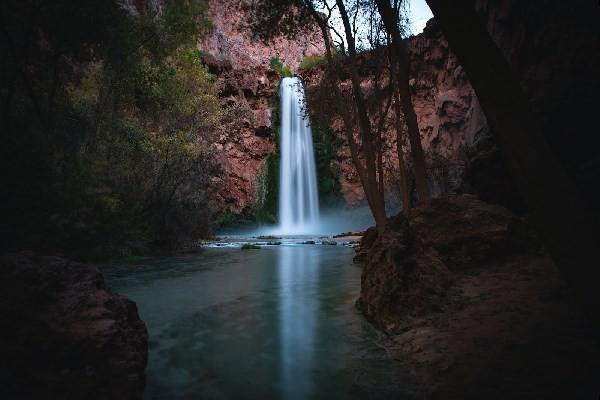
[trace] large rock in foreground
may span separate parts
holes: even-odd
[[[423,388],[427,399],[574,399],[597,398],[599,392],[600,352],[596,334],[590,330],[571,293],[550,259],[526,228],[524,220],[515,216],[502,207],[486,204],[469,195],[452,195],[437,199],[414,210],[410,223],[402,217],[392,218],[384,233],[378,237],[372,230],[364,237],[359,259],[363,260],[361,296],[358,304],[368,318],[388,333],[393,344],[394,358],[403,361]]]
[[[537,246],[534,238],[528,231],[522,219],[515,216],[503,207],[484,203],[471,195],[449,195],[413,210],[410,222],[400,214],[390,220],[384,234],[361,249],[363,258],[368,260],[364,266],[359,304],[368,318],[387,330],[392,330],[399,319],[420,315],[426,312],[444,309],[454,300],[452,284],[456,277],[453,272],[466,271],[480,267],[485,263],[502,261],[534,250]]]
[[[101,274],[95,268],[56,257],[43,257],[28,253],[5,255],[0,260],[0,315],[2,326],[0,333],[0,385],[3,398],[20,399],[141,399],[144,390],[148,335],[144,322],[140,319],[134,302],[108,289]]]

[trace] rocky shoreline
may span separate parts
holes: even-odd
[[[516,399],[543,398],[547,399],[592,398],[598,394],[597,375],[600,365],[600,348],[566,285],[559,275],[551,260],[528,229],[525,221],[501,207],[484,203],[469,195],[449,195],[415,209],[410,222],[401,216],[392,218],[384,234],[380,238],[371,230],[364,237],[356,259],[363,267],[361,296],[357,304],[367,318],[390,336],[396,358],[403,362],[429,398],[469,398]]]

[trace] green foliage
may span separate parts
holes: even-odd
[[[272,117],[271,123],[271,127],[273,131],[277,149],[275,153],[268,154],[262,161],[257,176],[256,186],[257,190],[256,197],[255,218],[258,223],[273,223],[277,222],[278,210],[279,184],[279,165],[280,161],[279,152],[280,124],[280,101],[279,90],[277,90],[270,100],[271,113]]]
[[[313,124],[312,129],[315,152],[315,158],[317,170],[317,182],[321,205],[331,206],[335,205],[342,200],[341,189],[341,185],[339,181],[339,172],[331,166],[332,161],[335,156],[335,136],[332,130],[329,126],[323,127],[317,124]]]
[[[256,189],[257,187],[256,200],[256,218],[259,223],[274,223],[277,221],[278,207],[279,183],[279,153],[270,153],[262,161],[257,176]]]
[[[279,149],[280,139],[280,124],[281,126],[280,117],[280,98],[279,91],[281,83],[280,81],[277,89],[274,94],[271,98],[269,103],[271,111],[271,127],[278,150]]]
[[[309,69],[327,62],[327,59],[325,55],[315,55],[313,56],[305,56],[301,62],[299,66],[300,69]]]
[[[305,56],[301,62],[299,66],[300,69],[310,69],[319,65],[325,64],[327,62],[327,58],[326,54],[319,55]],[[331,50],[332,57],[335,58],[341,55],[340,50],[336,47],[332,47]]]
[[[173,0],[163,2],[160,13],[147,10],[131,16],[115,2],[89,2],[57,1],[47,6],[37,19],[29,18],[31,1],[9,1],[1,7],[11,24],[6,26],[6,34],[17,47],[33,47],[29,58],[1,47],[0,63],[3,70],[21,72],[2,76],[1,100],[6,106],[1,123],[5,138],[0,156],[3,170],[8,171],[2,182],[15,198],[3,199],[1,215],[6,224],[10,240],[1,244],[7,249],[59,250],[82,258],[125,256],[152,247],[177,247],[208,233],[210,212],[208,205],[209,178],[217,172],[211,149],[214,128],[232,116],[220,107],[213,76],[202,66],[196,44],[198,35],[210,28],[205,1],[180,2]],[[27,31],[35,32],[29,42],[23,42]]]
[[[294,76],[293,75],[290,70],[289,67],[284,64],[283,63],[278,57],[272,57],[270,60],[270,66],[273,70],[277,72],[281,78],[290,77]]]

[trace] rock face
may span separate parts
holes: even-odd
[[[267,43],[261,42],[246,26],[249,17],[245,7],[250,1],[220,0],[210,0],[209,5],[209,13],[214,29],[198,43],[204,62],[217,77],[217,83],[223,107],[234,107],[243,111],[243,115],[234,116],[241,124],[235,130],[230,127],[219,130],[215,151],[223,168],[223,174],[213,178],[213,185],[216,189],[215,206],[218,211],[230,211],[235,213],[248,212],[255,206],[257,177],[262,163],[266,156],[276,150],[274,134],[272,127],[271,103],[277,91],[280,77],[269,66],[270,57],[278,57],[294,72],[305,56],[322,54],[324,50],[320,33],[316,26],[303,33],[301,40],[291,40],[280,36]]]
[[[248,0],[210,0],[209,5],[210,16],[214,27],[211,33],[201,40],[199,46],[203,52],[207,53],[219,60],[229,63],[234,70],[245,71],[251,71],[258,67],[268,67],[270,58],[276,56],[293,71],[296,71],[303,58],[308,55],[318,55],[324,53],[324,46],[320,31],[316,27],[303,33],[301,39],[293,40],[283,37],[276,37],[268,43],[263,43],[246,27],[248,22],[248,13],[244,8],[252,2]]]
[[[429,173],[430,185],[436,195],[454,191],[462,184],[462,177],[465,166],[465,150],[473,145],[475,138],[487,129],[486,119],[465,73],[434,21],[430,20],[422,34],[416,36],[410,40],[411,72],[411,85],[413,92],[413,103],[421,135],[421,142],[426,155],[426,163]]]
[[[595,24],[600,9],[592,1],[576,0],[577,7],[558,0],[549,1],[542,8],[532,2],[526,3],[513,0],[477,0],[477,6],[495,41],[503,51],[525,90],[553,148],[592,205],[600,204],[599,137],[587,134],[595,129],[595,109],[600,86],[597,70],[600,65]],[[476,193],[486,201],[506,206],[515,211],[524,211],[523,203],[518,196],[502,157],[497,147],[467,76],[436,24],[431,19],[423,33],[409,39],[411,63],[411,87],[432,188],[435,195],[456,191]],[[213,2],[210,7],[216,29],[199,45],[210,68],[218,75],[224,104],[242,104],[250,110],[252,117],[244,121],[244,128],[239,132],[221,132],[218,147],[225,173],[214,180],[218,189],[218,208],[238,212],[252,207],[255,199],[257,173],[265,156],[276,149],[272,134],[269,98],[276,92],[279,78],[268,66],[269,57],[277,55],[294,70],[304,55],[323,54],[323,49],[317,28],[295,41],[280,38],[269,44],[256,41],[249,32],[240,28],[245,17],[243,7],[236,2]],[[332,168],[338,171],[342,193],[348,205],[365,204],[364,194],[351,160],[345,136],[334,124],[338,139]],[[390,193],[397,192],[397,162],[394,130],[386,130],[383,163]],[[318,82],[321,72],[318,67],[301,73],[308,85]],[[369,86],[371,78],[365,73],[363,83]]]
[[[113,292],[106,287],[102,276],[95,268],[56,257],[37,256],[28,252],[3,256],[0,263],[0,313],[2,321],[0,356],[2,360],[1,375],[2,394],[12,399],[45,399],[49,398],[72,399],[141,399],[144,390],[148,335],[145,325],[140,319],[134,302]]]
[[[363,273],[359,306],[368,318],[388,333],[393,343],[394,358],[404,361],[429,398],[448,398],[467,399],[592,398],[597,395],[597,374],[600,369],[600,349],[564,282],[560,279],[552,262],[525,227],[523,220],[502,207],[484,203],[469,195],[451,195],[436,199],[427,205],[416,208],[409,224],[402,216],[392,219],[384,234],[373,239],[374,231],[363,240]]]
[[[522,220],[500,206],[486,204],[469,195],[448,195],[434,200],[429,204],[417,208],[412,212],[410,222],[401,214],[391,219],[386,231],[371,244],[364,243],[361,251],[366,253],[359,303],[368,317],[388,330],[394,330],[386,318],[395,320],[417,314],[438,310],[451,300],[450,288],[454,273],[478,268],[490,261],[498,261],[532,251],[535,246],[535,240],[528,232]]]
[[[303,34],[300,41],[280,37],[267,44],[257,40],[244,26],[248,16],[243,2],[226,1],[222,2],[210,1],[210,12],[215,28],[198,44],[208,68],[219,77],[217,82],[224,107],[235,105],[248,111],[248,116],[243,118],[243,126],[238,130],[227,129],[220,132],[216,147],[224,173],[214,178],[214,186],[217,190],[215,204],[218,210],[230,210],[236,213],[248,211],[254,206],[256,198],[256,177],[261,167],[261,161],[270,153],[276,151],[272,128],[271,101],[278,87],[279,76],[268,66],[270,57],[277,56],[295,72],[304,56],[324,54],[324,48],[318,27]],[[460,186],[464,165],[463,150],[485,126],[485,120],[466,77],[435,24],[431,23],[423,33],[409,40],[414,76],[411,81],[414,92],[414,102],[436,194],[451,191]],[[338,171],[343,196],[350,206],[365,204],[364,193],[352,164],[343,133],[338,131],[339,145],[332,168]],[[397,167],[394,131],[390,129],[386,135],[386,151],[384,162],[389,181],[388,187],[393,193],[396,189]],[[319,82],[322,70],[315,68],[301,73],[308,85]],[[369,76],[365,75],[365,82],[369,81]]]
[[[430,21],[423,33],[409,39],[408,45],[411,59],[411,76],[410,83],[413,94],[412,100],[417,117],[431,185],[435,195],[454,191],[462,185],[466,158],[465,149],[472,145],[475,137],[487,129],[486,121],[473,90],[464,72],[435,23]],[[364,193],[351,159],[350,152],[341,123],[333,122],[339,144],[333,167],[340,172],[339,177],[343,195],[349,205],[366,204]],[[388,121],[384,130],[384,145],[383,164],[386,177],[386,188],[391,194],[398,191],[398,165],[393,108],[387,112]],[[385,59],[385,54],[374,52],[361,55],[358,61],[358,67],[362,80],[362,87],[367,95],[371,92],[374,79],[373,72],[376,58]],[[316,69],[302,72],[303,77],[309,86],[317,87],[322,72]],[[349,86],[349,77],[341,83],[341,87]],[[408,143],[404,143],[405,152],[408,152]]]

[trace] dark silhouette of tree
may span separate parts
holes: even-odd
[[[498,142],[521,194],[531,212],[531,219],[556,264],[579,296],[596,328],[600,328],[598,284],[600,280],[600,271],[597,267],[598,229],[570,179],[548,145],[532,112],[527,98],[504,57],[479,19],[472,0],[426,0],[436,20],[464,69],[483,109],[490,127]]]
[[[1,250],[61,251],[76,257],[104,257],[148,246],[177,247],[208,232],[210,211],[208,204],[209,177],[215,173],[214,157],[210,150],[211,134],[218,123],[224,123],[229,112],[221,108],[212,76],[202,64],[196,45],[197,39],[207,28],[207,4],[203,1],[183,2],[165,0],[159,9],[152,9],[151,2],[7,0],[0,4],[0,92],[2,145],[0,149],[3,194],[0,198],[0,215],[5,240],[0,243]]]
[[[417,190],[419,201],[427,201],[431,198],[424,156],[416,114],[412,102],[412,98],[409,81],[410,61],[406,42],[402,37],[400,30],[400,16],[402,1],[395,1],[393,7],[389,0],[375,0],[380,15],[386,30],[392,39],[390,51],[391,73],[393,84],[399,95],[399,104],[407,126]],[[402,181],[403,168],[401,167],[400,172]],[[400,159],[401,152],[399,149],[398,154]]]

